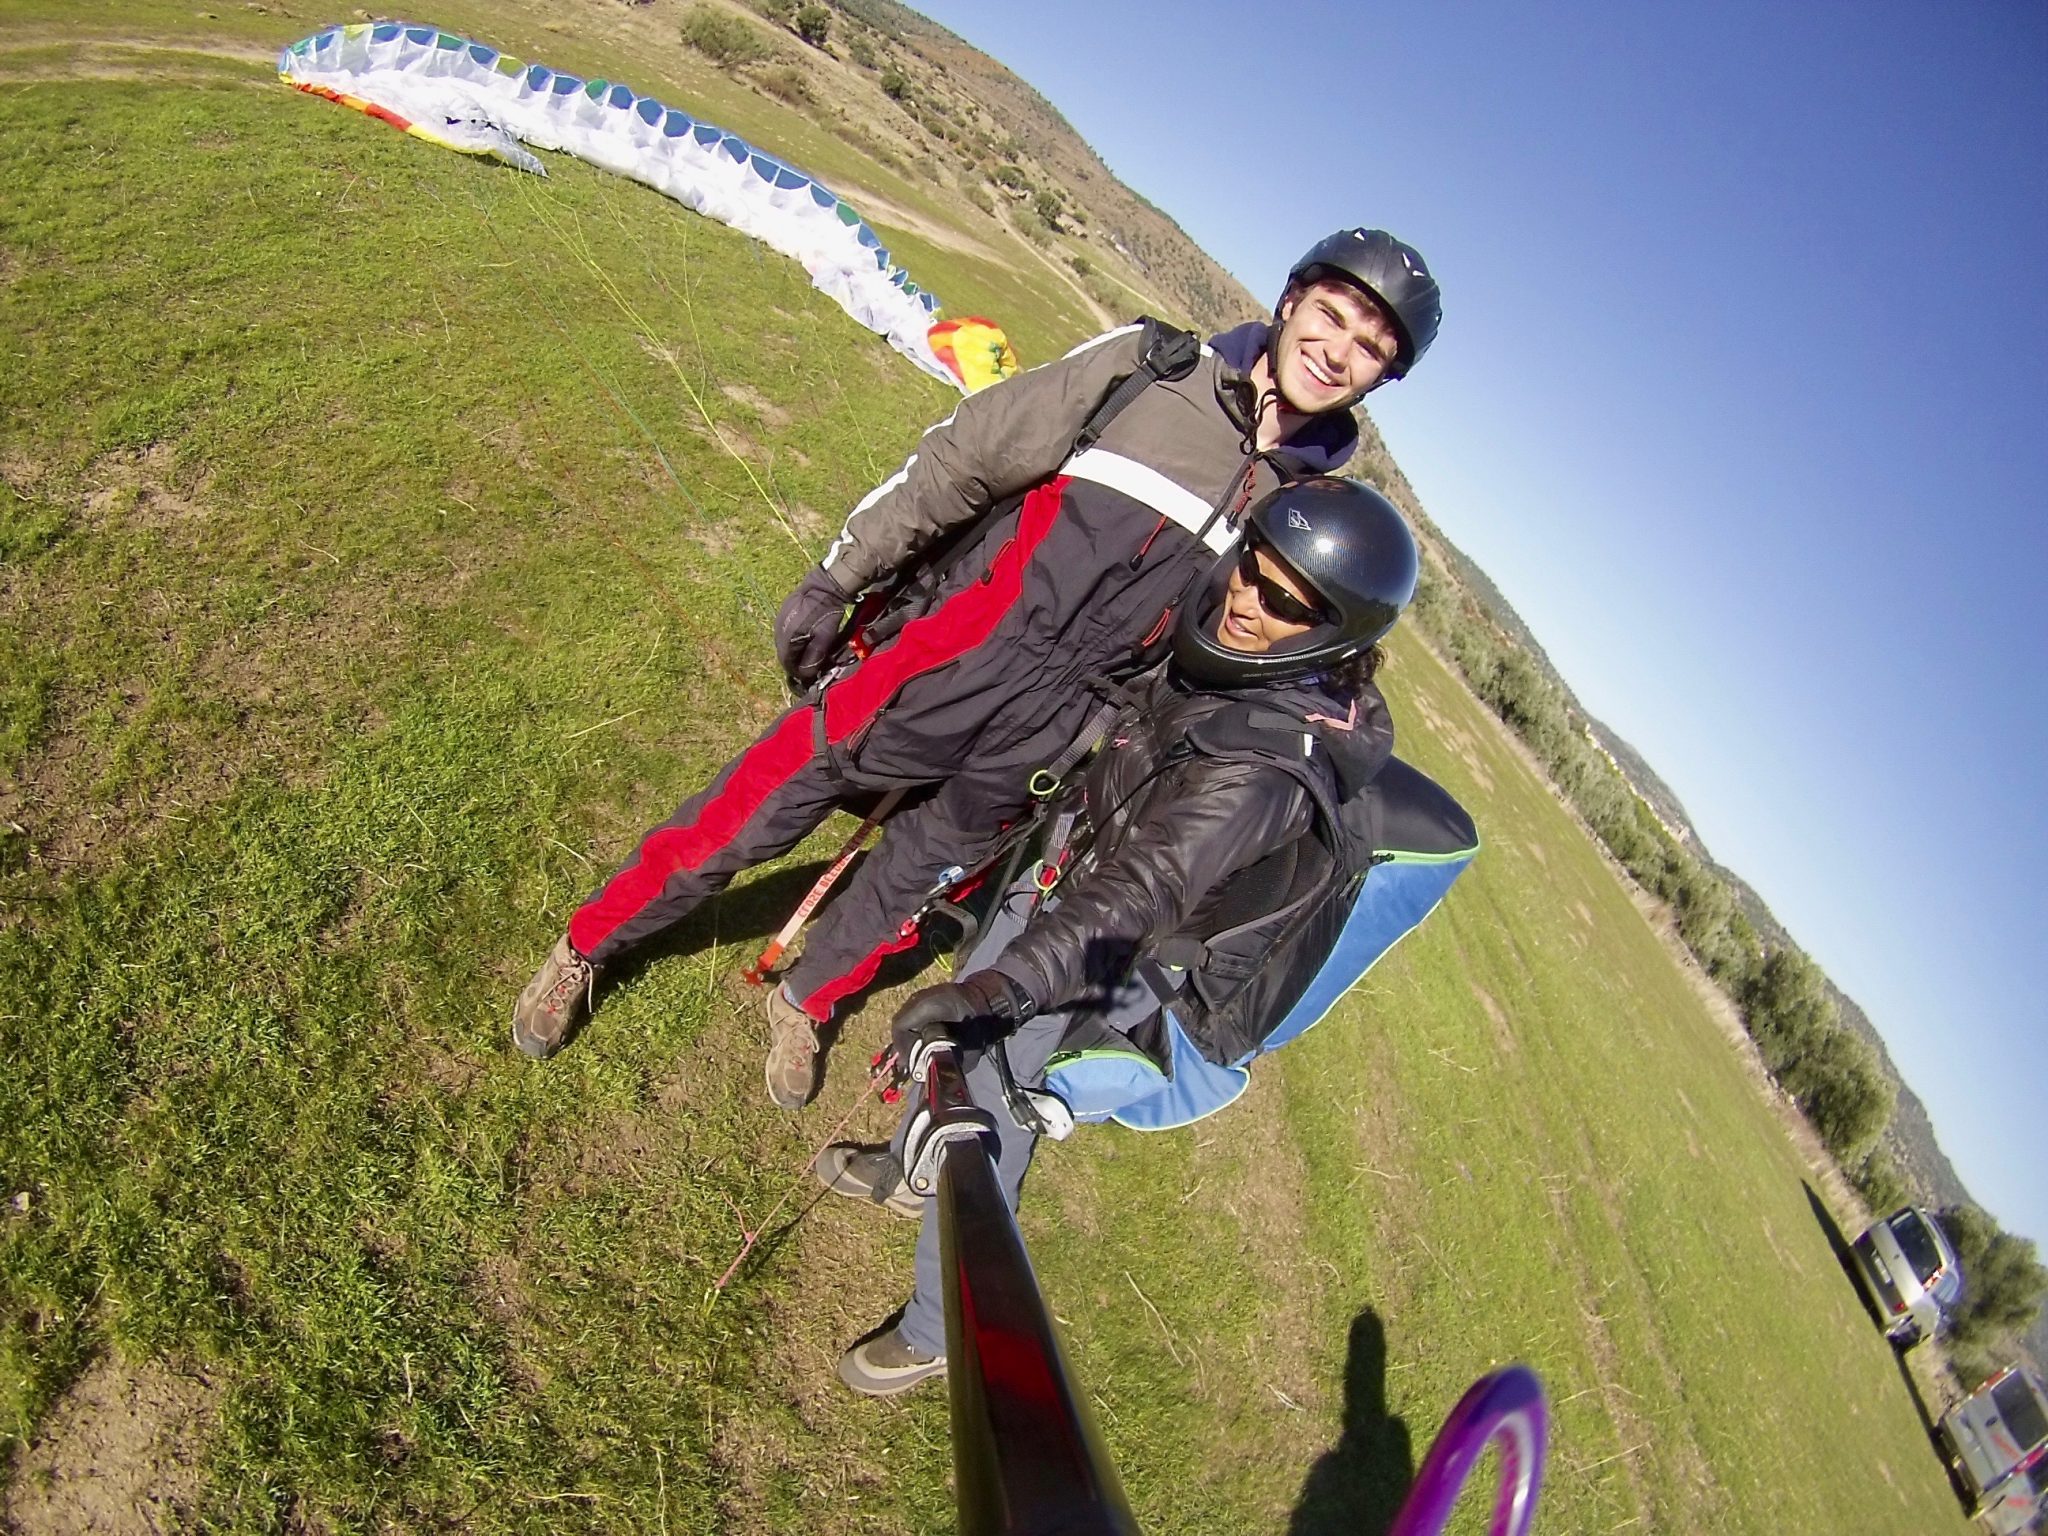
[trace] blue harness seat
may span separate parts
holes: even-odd
[[[1256,1047],[1226,1065],[1208,1059],[1189,1036],[1170,996],[1162,1008],[1165,1066],[1136,1046],[1108,1044],[1096,1037],[1080,1049],[1056,1051],[1047,1063],[1043,1085],[1067,1104],[1076,1121],[1097,1123],[1111,1119],[1136,1130],[1159,1131],[1189,1125],[1233,1103],[1248,1086],[1250,1061],[1299,1037],[1326,1017],[1342,996],[1436,907],[1479,849],[1468,819],[1459,846],[1445,850],[1384,853],[1358,887],[1334,941],[1317,963],[1299,967],[1305,982],[1296,988]]]

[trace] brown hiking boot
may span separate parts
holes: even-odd
[[[566,935],[560,939],[520,995],[513,1014],[512,1037],[519,1050],[532,1058],[546,1058],[559,1050],[575,1027],[588,1015],[594,984],[595,968],[574,950]]]
[[[818,1046],[815,1021],[790,998],[785,988],[778,984],[769,992],[765,1004],[771,1039],[764,1072],[769,1096],[777,1106],[791,1111],[804,1107],[816,1091]]]

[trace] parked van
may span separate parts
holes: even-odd
[[[2004,1369],[1943,1416],[1937,1429],[1941,1446],[1973,1502],[1973,1514],[1983,1515],[2000,1504],[2002,1486],[2017,1481],[2019,1487],[2031,1489],[2037,1468],[2048,1473],[2048,1392],[2038,1377],[2015,1366]]]
[[[1853,1244],[1858,1277],[1875,1304],[1888,1338],[1899,1350],[1909,1349],[1937,1330],[1944,1314],[1961,1299],[1962,1276],[1955,1252],[1937,1223],[1920,1208],[1908,1206],[1868,1228]]]
[[[2008,1477],[1986,1496],[1979,1507],[1978,1518],[1993,1536],[2025,1536],[2037,1528],[2034,1522],[2048,1507],[2048,1456]]]

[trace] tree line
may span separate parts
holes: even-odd
[[[1789,1095],[1874,1211],[1887,1212],[1911,1198],[1908,1178],[1882,1140],[1899,1092],[1870,1042],[1843,1023],[1821,967],[1789,940],[1767,941],[1742,910],[1730,885],[1671,832],[1620,770],[1562,687],[1453,575],[1437,548],[1442,537],[1424,517],[1374,432],[1367,431],[1366,475],[1402,503],[1424,536],[1423,574],[1410,617],[1480,697],[1540,759],[1557,787],[1618,863],[1672,911],[1681,940],[1737,1008],[1771,1078]],[[1965,1277],[1966,1298],[1951,1324],[1951,1359],[1959,1374],[1970,1379],[2032,1325],[2048,1292],[2048,1278],[2031,1241],[2005,1232],[1979,1207],[1954,1205],[1938,1213],[1957,1248]]]

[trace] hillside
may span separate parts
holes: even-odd
[[[1681,800],[1654,770],[1649,763],[1619,732],[1590,715],[1586,719],[1598,739],[1620,767],[1624,775],[1665,825],[1699,856],[1706,857],[1705,850]]]

